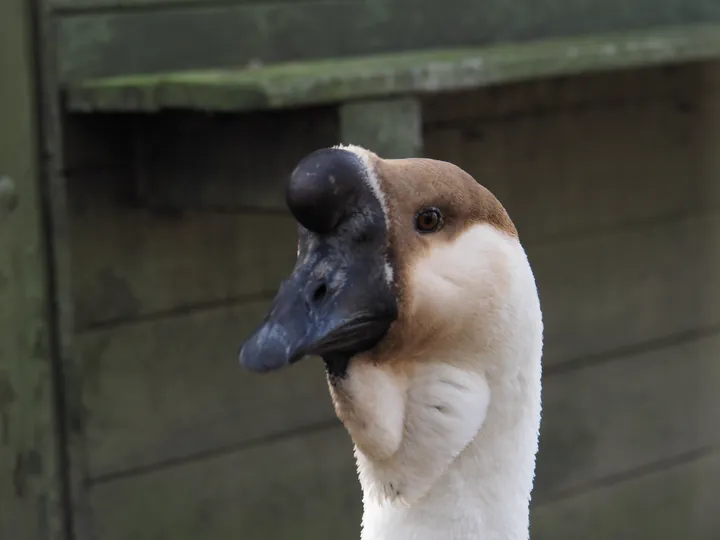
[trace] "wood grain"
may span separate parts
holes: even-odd
[[[199,307],[272,296],[281,280],[289,274],[294,264],[297,240],[296,224],[289,214],[186,214],[181,216],[110,204],[98,198],[93,198],[86,206],[76,199],[75,219],[72,224],[77,326],[83,328],[109,324]]]
[[[679,106],[693,102],[704,95],[712,99],[720,87],[720,63],[716,61],[706,61],[656,67],[652,66],[636,69],[582,74],[511,83],[500,86],[437,94],[424,97],[424,120],[431,129],[440,127],[469,129],[481,122],[492,120],[514,121],[520,116],[538,117],[556,114],[562,110],[571,111],[592,108],[605,110],[631,103],[641,108],[652,102],[662,101]]]
[[[210,450],[242,444],[258,438],[334,419],[320,363],[309,362],[270,378],[251,377],[236,364],[237,347],[266,313],[266,301],[95,330],[79,336],[79,357],[84,367],[83,396],[91,475],[103,475]],[[667,338],[683,332],[720,323],[720,276],[716,235],[720,229],[720,217],[692,219],[574,240],[529,253],[537,274],[546,320],[546,369],[599,354],[617,355],[617,350]],[[587,461],[586,449],[578,448],[579,459]],[[562,407],[580,408],[569,399]],[[693,405],[689,400],[678,408]]]
[[[352,540],[358,537],[361,511],[360,489],[356,479],[350,441],[340,427],[327,431],[284,440],[273,444],[177,468],[94,486],[92,492],[92,502],[100,537],[109,540],[146,540],[170,536],[174,538],[263,538],[280,540],[288,537],[304,539],[331,538]],[[629,538],[672,540],[679,538],[714,539],[720,525],[714,503],[720,483],[720,461],[717,454],[699,453],[700,457],[678,465],[660,466],[655,470],[534,508],[531,514],[532,538],[574,539],[579,537],[592,539]]]
[[[78,155],[76,175],[71,179],[73,258],[79,325],[77,360],[83,371],[77,393],[82,403],[81,425],[87,442],[92,508],[101,539],[212,538],[358,538],[360,496],[347,437],[334,418],[320,363],[307,362],[268,378],[251,377],[236,364],[237,347],[265,313],[268,296],[294,262],[295,226],[281,210],[282,169],[293,167],[288,156],[336,135],[332,114],[319,110],[285,119],[258,114],[244,128],[240,119],[178,116],[151,134],[145,180],[171,194],[174,180],[209,203],[228,202],[208,213],[197,206],[183,212],[145,208],[130,196],[134,178],[122,178],[117,154]],[[507,108],[493,116],[487,103],[479,105],[482,120],[435,119],[426,127],[426,148],[436,157],[458,162],[499,195],[517,222],[537,278],[546,321],[544,407],[533,538],[715,539],[720,526],[709,503],[717,499],[718,459],[705,456],[683,465],[675,463],[717,442],[720,294],[720,216],[714,213],[719,193],[720,102],[705,87],[705,72],[682,72],[689,76],[654,93],[649,86],[663,83],[654,77],[632,79],[623,93],[600,104],[580,90],[567,91],[580,105],[569,108],[539,98],[526,109],[522,98],[508,94]],[[279,144],[251,143],[254,126]],[[207,174],[207,186],[198,191],[192,177]],[[303,123],[323,133],[303,137]],[[94,174],[110,161],[110,175]]]
[[[293,2],[258,5],[232,5],[192,8],[89,11],[61,17],[58,22],[58,53],[60,73],[63,81],[91,77],[222,67],[244,68],[253,61],[267,64],[287,60],[293,61],[327,57],[330,50],[333,57],[424,49],[463,47],[535,40],[708,23],[720,21],[720,8],[711,0],[635,0],[631,6],[621,0],[580,0],[560,2],[556,0],[519,0],[510,4],[501,0],[467,4],[467,0],[416,0],[408,10],[406,0],[387,0],[373,3]],[[186,39],[190,35],[210,36],[201,42]]]
[[[640,540],[676,540],[680,539],[715,540],[720,529],[720,516],[715,502],[720,494],[720,455],[716,452],[707,454],[686,463],[588,492],[537,508],[531,514],[531,537],[535,540],[573,540],[580,538],[587,540],[631,539]]]
[[[41,164],[40,101],[43,92],[37,81],[38,44],[34,18],[23,0],[3,0],[0,4],[0,166],[0,539],[64,540],[66,503],[62,483],[62,463],[58,433],[56,401],[57,382],[54,364],[57,360],[51,311],[53,295],[49,287],[52,278],[46,241],[47,211],[42,176],[45,171]]]
[[[691,92],[672,99],[666,97],[573,108],[568,106],[542,111],[543,105],[536,103],[536,113],[525,112],[498,118],[473,118],[464,123],[458,121],[426,130],[425,143],[429,156],[452,162],[465,169],[497,195],[518,227],[521,240],[532,243],[557,236],[578,235],[591,231],[668,216],[692,213],[707,207],[717,207],[720,200],[720,157],[714,149],[720,137],[720,102],[715,95]],[[514,107],[510,94],[500,106]],[[576,93],[582,94],[581,84]]]
[[[111,164],[111,175],[76,149],[78,172],[70,178],[70,196],[74,208],[72,224],[78,324],[82,327],[181,310],[272,290],[293,263],[296,238],[291,221],[283,215],[255,216],[255,211],[285,212],[283,188],[286,177],[304,153],[336,142],[337,125],[328,110],[278,115],[253,115],[247,119],[186,116],[170,117],[153,129],[143,123],[136,128],[156,143],[147,148],[143,164],[145,200],[134,207],[124,194],[133,184],[133,177]],[[511,213],[530,252],[538,252],[550,240],[691,214],[717,205],[720,200],[720,154],[713,149],[720,138],[720,101],[692,93],[677,102],[669,98],[503,118],[426,129],[425,154],[459,164],[495,192]],[[231,213],[243,207],[245,215],[206,215],[208,211]],[[76,128],[97,136],[97,130],[76,124]],[[313,134],[304,136],[308,123],[315,125]],[[172,213],[156,211],[160,205]]]
[[[340,427],[318,433],[302,435],[264,446],[173,469],[99,485],[93,488],[93,509],[99,537],[105,540],[155,540],[159,538],[193,539],[204,538],[229,539],[250,538],[283,540],[289,538],[304,540],[323,539],[357,539],[360,533],[360,489],[356,476],[349,437]]]
[[[720,321],[720,253],[720,214],[708,214],[620,228],[595,234],[568,238],[562,241],[527,248],[538,286],[545,321],[545,367],[568,361],[611,353],[615,350],[673,337],[701,329],[716,328]]]
[[[720,378],[720,333],[699,339],[628,355],[609,361],[563,372],[546,375],[543,382],[543,412],[536,480],[536,499],[543,501],[573,490],[580,489],[609,476],[622,474],[712,445],[720,445],[720,395],[717,391],[717,382]]]
[[[269,302],[259,302],[213,310],[89,333],[79,339],[83,371],[84,424],[91,476],[102,476],[196,454],[246,444],[287,431],[335,421],[321,362],[307,361],[274,377],[253,376],[241,368],[237,359],[240,344],[265,315]]]

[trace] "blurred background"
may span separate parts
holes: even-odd
[[[265,378],[247,374],[237,363],[238,346],[263,316],[279,282],[294,264],[297,231],[284,203],[284,181],[305,153],[341,142],[365,145],[385,157],[425,156],[454,162],[498,195],[516,223],[537,278],[546,323],[541,438],[531,518],[533,539],[718,540],[720,530],[720,136],[720,0],[47,0],[0,1],[0,540],[358,539],[362,502],[350,440],[333,413],[321,363],[307,362]]]

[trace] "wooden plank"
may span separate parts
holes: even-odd
[[[113,193],[105,200],[87,190],[73,199],[74,217],[71,230],[74,242],[76,318],[79,329],[190,309],[194,307],[236,303],[240,300],[272,296],[279,282],[290,273],[295,260],[297,239],[296,224],[289,214],[186,214],[181,217],[118,205]]]
[[[255,448],[137,477],[133,477],[95,486],[92,491],[92,501],[100,538],[104,540],[153,540],[159,538],[196,539],[203,538],[228,539],[251,538],[277,540],[293,538],[299,540],[360,538],[361,492],[356,476],[351,444],[345,430],[338,428],[300,435]]]
[[[165,9],[177,6],[198,7],[212,7],[232,5],[248,5],[263,6],[263,4],[294,3],[305,3],[310,4],[319,0],[200,0],[49,0],[50,7],[55,11],[65,13],[96,11],[106,11],[111,10],[116,11],[125,10],[129,11],[137,9]],[[339,4],[359,1],[361,0],[320,0],[321,1],[331,1]]]
[[[665,217],[683,215],[718,206],[720,199],[720,156],[713,150],[720,140],[720,94],[689,91],[672,98],[664,97],[606,104],[588,104],[582,107],[556,107],[551,110],[522,113],[494,119],[478,118],[428,128],[424,137],[429,156],[458,164],[494,192],[505,205],[518,228],[523,242],[531,243]],[[511,94],[506,102],[501,99],[495,101],[499,108],[513,108]]]
[[[717,91],[709,96],[696,86],[671,96],[660,90],[643,89],[639,99],[624,100],[621,96],[632,96],[636,86],[664,87],[660,78],[630,81],[616,103],[586,102],[584,107],[565,110],[551,98],[534,100],[534,110],[504,118],[472,117],[461,123],[445,109],[449,122],[441,123],[429,102],[422,113],[434,115],[434,124],[424,126],[425,155],[457,163],[498,194],[522,229],[523,238],[563,234],[578,228],[601,227],[634,220],[687,212],[718,201],[720,192],[714,151],[720,119]],[[220,123],[208,117],[178,117],[153,134],[153,140],[164,142],[153,147],[143,165],[151,191],[158,193],[157,198],[173,208],[211,208],[236,209],[252,207],[277,210],[285,210],[284,181],[301,146],[292,143],[310,121],[322,135],[312,139],[312,145],[333,144],[341,138],[336,125],[322,110],[302,115],[294,112],[279,130],[260,127],[275,124],[279,118],[260,115]],[[491,101],[496,110],[513,110],[524,95],[532,105],[531,90],[522,95],[512,94]],[[564,93],[582,100],[586,88],[579,82],[575,91],[568,90]],[[604,86],[623,86],[621,75],[612,75]],[[275,167],[267,156],[274,149],[282,166]],[[568,206],[561,214],[555,210],[557,196]],[[247,152],[236,152],[238,145],[251,145]],[[256,131],[274,144],[262,143]],[[298,134],[296,138],[281,137],[281,133]],[[555,103],[553,111],[540,113]],[[684,73],[684,82],[692,77]]]
[[[339,110],[341,143],[354,144],[370,149],[387,159],[399,159],[411,157],[419,157],[423,155],[422,118],[421,103],[415,98],[400,98],[399,99],[351,102],[342,105]]]
[[[545,374],[543,386],[543,413],[536,479],[536,497],[540,502],[588,485],[610,475],[617,475],[709,446],[720,444],[720,362],[720,335],[716,333],[701,339],[624,356],[614,360],[564,372]]]
[[[689,539],[696,540],[716,540],[720,534],[720,515],[717,511],[717,501],[720,496],[720,455],[715,452],[683,464],[613,485],[594,490],[554,503],[535,508],[531,514],[531,537],[535,540],[603,540],[614,539],[667,540]]]
[[[169,459],[177,459],[193,454],[246,444],[292,429],[335,422],[321,362],[306,362],[276,377],[259,378],[243,371],[237,363],[238,346],[265,315],[269,302],[257,302],[236,307],[199,312],[190,315],[93,332],[80,338],[78,353],[83,365],[83,383],[84,425],[91,477],[110,475],[129,469],[151,466]]]
[[[555,76],[715,59],[720,56],[720,25],[706,25],[624,33],[487,45],[476,48],[440,48],[411,52],[403,52],[303,61],[302,52],[293,49],[300,57],[287,62],[249,69],[202,70],[173,72],[171,68],[156,66],[158,73],[132,72],[113,77],[75,78],[67,85],[67,107],[74,112],[154,112],[164,109],[189,109],[207,111],[244,111],[298,107],[411,94],[429,94]],[[244,65],[246,61],[235,61],[233,65]]]
[[[92,503],[101,537],[108,540],[149,540],[160,537],[185,538],[213,537],[218,539],[245,538],[356,539],[359,534],[361,502],[349,440],[341,427],[331,430],[289,438],[264,446],[183,466],[96,485],[92,491]],[[584,493],[578,496],[534,508],[531,514],[532,538],[575,539],[641,538],[667,540],[682,538],[715,539],[720,528],[715,505],[720,484],[720,460],[715,453],[685,464]]]
[[[705,61],[607,72],[596,72],[524,81],[497,86],[428,95],[423,97],[424,119],[430,129],[460,127],[469,131],[480,121],[501,119],[511,122],[513,116],[530,115],[535,117],[553,114],[562,109],[571,109],[576,112],[583,108],[601,108],[605,109],[632,104],[643,106],[646,102],[662,100],[679,106],[689,103],[694,103],[703,95],[715,96],[720,89],[720,61]]]
[[[510,5],[502,0],[488,0],[481,5],[460,0],[447,0],[440,4],[432,0],[417,0],[409,11],[405,0],[386,0],[379,2],[292,2],[255,6],[220,6],[201,9],[151,9],[80,13],[59,19],[58,37],[60,72],[64,81],[121,75],[242,66],[327,58],[329,50],[335,58],[388,52],[482,46],[654,29],[720,23],[720,8],[713,0],[635,0],[630,8],[623,0],[558,2],[554,0],[519,0]],[[192,44],[186,39],[188,35],[205,35],[213,38]],[[136,54],[139,36],[144,38],[143,55]],[[660,49],[668,43],[657,42]]]
[[[44,231],[45,219],[40,179],[40,137],[38,131],[40,90],[37,79],[36,25],[24,0],[3,0],[0,6],[0,170],[0,539],[39,540],[63,539],[66,525],[55,406],[56,402],[53,365],[56,359],[52,341],[51,294],[48,289],[50,279]]]
[[[155,143],[145,151],[145,204],[186,211],[176,216],[149,212],[128,201],[132,172],[113,169],[109,176],[92,160],[83,156],[80,142],[70,159],[86,168],[70,178],[73,248],[78,324],[83,327],[178,310],[269,291],[285,274],[294,260],[296,236],[292,224],[285,218],[284,185],[287,175],[306,152],[337,142],[337,126],[327,109],[278,115],[265,113],[219,120],[191,115],[138,124],[136,133],[143,132]],[[720,155],[714,149],[720,139],[720,99],[706,98],[693,92],[681,96],[686,108],[667,98],[489,120],[426,129],[426,154],[461,165],[498,195],[519,227],[523,241],[533,250],[554,238],[694,212],[720,202]],[[205,209],[226,214],[243,207],[247,210],[279,211],[283,215],[210,215],[194,212]],[[101,126],[72,125],[93,140]],[[132,163],[132,155],[117,145],[117,157]],[[312,134],[305,134],[309,122],[316,126]]]
[[[581,357],[610,353],[619,348],[630,347],[705,328],[715,328],[720,322],[720,233],[720,216],[715,214],[654,223],[644,223],[591,236],[580,236],[536,247],[528,246],[529,257],[534,270],[544,311],[546,354],[544,362],[546,367]]]
[[[307,362],[271,378],[256,378],[241,371],[236,362],[237,347],[264,316],[267,303],[259,302],[85,332],[78,340],[78,355],[84,368],[83,399],[91,476],[102,476],[221,448],[231,447],[281,432],[334,419],[320,363]],[[720,256],[717,251],[720,217],[697,218],[586,237],[529,252],[537,274],[546,323],[546,369],[593,354],[606,353],[720,323]],[[587,448],[579,446],[577,460],[583,465]],[[690,399],[676,406],[679,411],[694,404]],[[247,415],[250,407],[260,412]]]

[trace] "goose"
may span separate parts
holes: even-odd
[[[543,321],[535,278],[514,224],[497,198],[465,171],[452,163],[425,158],[383,159],[368,149],[351,145],[340,145],[314,151],[299,162],[286,185],[286,202],[298,225],[297,261],[290,276],[281,284],[264,321],[243,343],[239,355],[241,365],[253,372],[264,373],[280,369],[309,356],[323,358],[334,410],[352,439],[363,506],[360,540],[527,540],[541,413],[541,361],[543,345]]]

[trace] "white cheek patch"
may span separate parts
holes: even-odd
[[[487,323],[492,321],[493,315],[503,308],[519,247],[518,241],[489,224],[484,223],[473,226],[463,233],[453,242],[433,246],[427,255],[415,261],[411,270],[409,283],[412,291],[413,304],[410,308],[411,313],[430,312],[438,321],[475,321],[478,329],[488,329]]]
[[[384,217],[387,231],[389,232],[389,216],[386,196],[380,185],[380,181],[371,163],[369,151],[361,147],[354,145],[336,145],[334,148],[340,149],[351,152],[361,159],[365,167],[365,171],[364,180],[371,189],[380,204]],[[389,285],[393,283],[394,277],[394,273],[386,255],[385,268],[385,274],[386,280]]]

